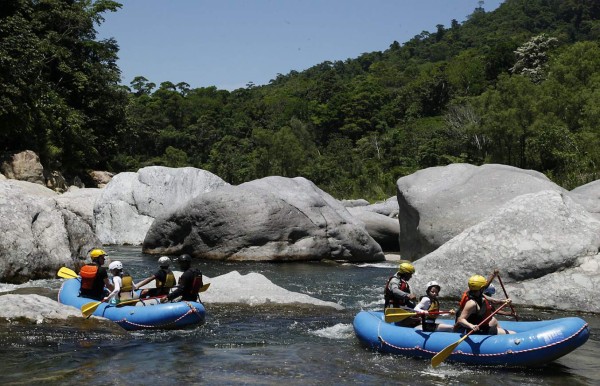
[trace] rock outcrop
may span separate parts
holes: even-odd
[[[380,247],[368,234],[363,226],[335,199],[304,178],[268,177],[239,185],[226,187],[200,195],[168,214],[155,220],[144,241],[143,252],[154,254],[175,254],[188,253],[193,256],[207,259],[267,261],[300,261],[328,259],[354,261],[381,261],[385,259]]]
[[[207,171],[190,167],[182,168],[171,168],[155,166],[140,169],[137,173],[129,172],[117,174],[101,192],[96,202],[94,209],[95,230],[97,235],[103,244],[123,244],[140,245],[143,241],[147,231],[155,218],[183,204],[197,195],[208,192],[228,184],[217,176]]]
[[[523,194],[538,192],[544,190],[551,190],[561,193],[568,192],[554,183],[541,173],[530,170],[526,170],[504,165],[490,164],[479,166],[467,164],[453,164],[448,166],[428,168],[398,179],[397,184],[400,230],[400,251],[404,259],[413,260],[430,253],[467,228],[484,220],[511,199]]]
[[[54,277],[61,266],[75,267],[78,257],[85,257],[89,249],[100,244],[90,225],[75,213],[56,202],[57,193],[38,184],[10,180],[0,181],[0,235],[0,282],[21,283],[31,279]]]
[[[426,281],[435,280],[442,284],[441,295],[458,298],[467,287],[468,278],[475,273],[487,276],[498,267],[507,290],[516,303],[561,309],[600,312],[600,305],[593,301],[599,294],[600,277],[599,273],[600,259],[600,222],[567,195],[553,190],[547,190],[515,197],[481,222],[465,230],[428,255],[414,262],[416,270],[411,286],[416,293],[423,293]]]

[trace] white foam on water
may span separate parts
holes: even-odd
[[[374,268],[393,269],[397,269],[398,263],[396,262],[382,262],[378,263],[371,263],[357,264],[356,267],[363,268]]]
[[[371,310],[382,309],[385,303],[383,299],[378,299],[380,300],[376,300],[369,302],[361,301],[357,302],[361,309]]]
[[[353,328],[351,324],[344,324],[340,323],[333,326],[310,332],[312,334],[321,337],[329,339],[349,339],[354,337],[354,332]]]
[[[450,363],[441,363],[439,367],[435,368],[431,367],[420,372],[422,375],[436,377],[442,379],[451,379],[455,378],[458,379],[468,373],[476,373],[476,371],[470,369],[463,366],[458,365],[454,365]]]
[[[18,284],[0,283],[0,293],[8,292],[23,288],[43,288],[52,289],[59,288],[60,284],[56,279],[43,279],[39,280],[31,280],[26,282],[22,284]]]
[[[6,283],[0,283],[0,293],[13,291],[14,290],[20,287],[19,286],[19,285],[10,284]]]

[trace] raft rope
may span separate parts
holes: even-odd
[[[570,336],[556,342],[546,345],[533,348],[515,351],[511,350],[502,353],[486,354],[478,354],[463,352],[462,350],[458,350],[452,353],[453,356],[460,355],[478,357],[487,357],[511,355],[539,350],[561,344],[569,340],[574,338],[581,333],[584,329],[588,328],[588,323],[585,323],[580,329]],[[378,339],[382,345],[386,345],[400,351],[420,351],[434,355],[438,353],[438,351],[433,351],[425,349],[419,346],[409,347],[400,347],[384,340],[380,333],[380,327],[383,323],[381,320],[378,325]]]
[[[191,314],[197,314],[201,319],[201,314],[198,309],[188,302],[184,301],[190,308],[187,312],[171,322],[163,324],[157,325],[148,325],[140,324],[129,321],[125,318],[115,322],[120,325],[122,324],[134,326],[145,329],[156,329],[167,328],[170,326],[176,325],[179,321]]]

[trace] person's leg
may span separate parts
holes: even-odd
[[[495,319],[497,318],[492,318],[489,323],[489,329],[487,333],[487,334],[492,335],[497,335],[498,333],[498,321]]]
[[[505,329],[501,327],[498,327],[497,330],[499,335],[504,334],[515,334],[516,332],[514,331]]]
[[[438,324],[437,329],[436,327],[436,332],[454,332],[454,327],[453,325],[443,324]]]

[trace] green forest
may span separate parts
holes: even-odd
[[[96,30],[107,12],[118,12],[122,4],[108,0],[4,0],[0,12],[0,152],[5,155],[28,149],[38,153],[45,167],[62,172],[67,179],[85,175],[88,170],[133,171],[152,164],[173,167],[192,166],[210,171],[234,185],[273,174],[288,177],[304,176],[338,199],[365,198],[373,202],[396,194],[396,179],[424,168],[462,162],[474,164],[497,163],[540,171],[568,190],[600,178],[600,2],[596,0],[506,0],[496,11],[486,12],[483,3],[462,21],[448,20],[448,27],[437,25],[405,42],[391,41],[387,50],[367,53],[351,60],[319,63],[304,71],[277,75],[265,86],[250,85],[230,92],[212,87],[192,88],[184,82],[155,84],[141,74],[127,86],[120,85],[119,44],[114,39],[98,40]]]

